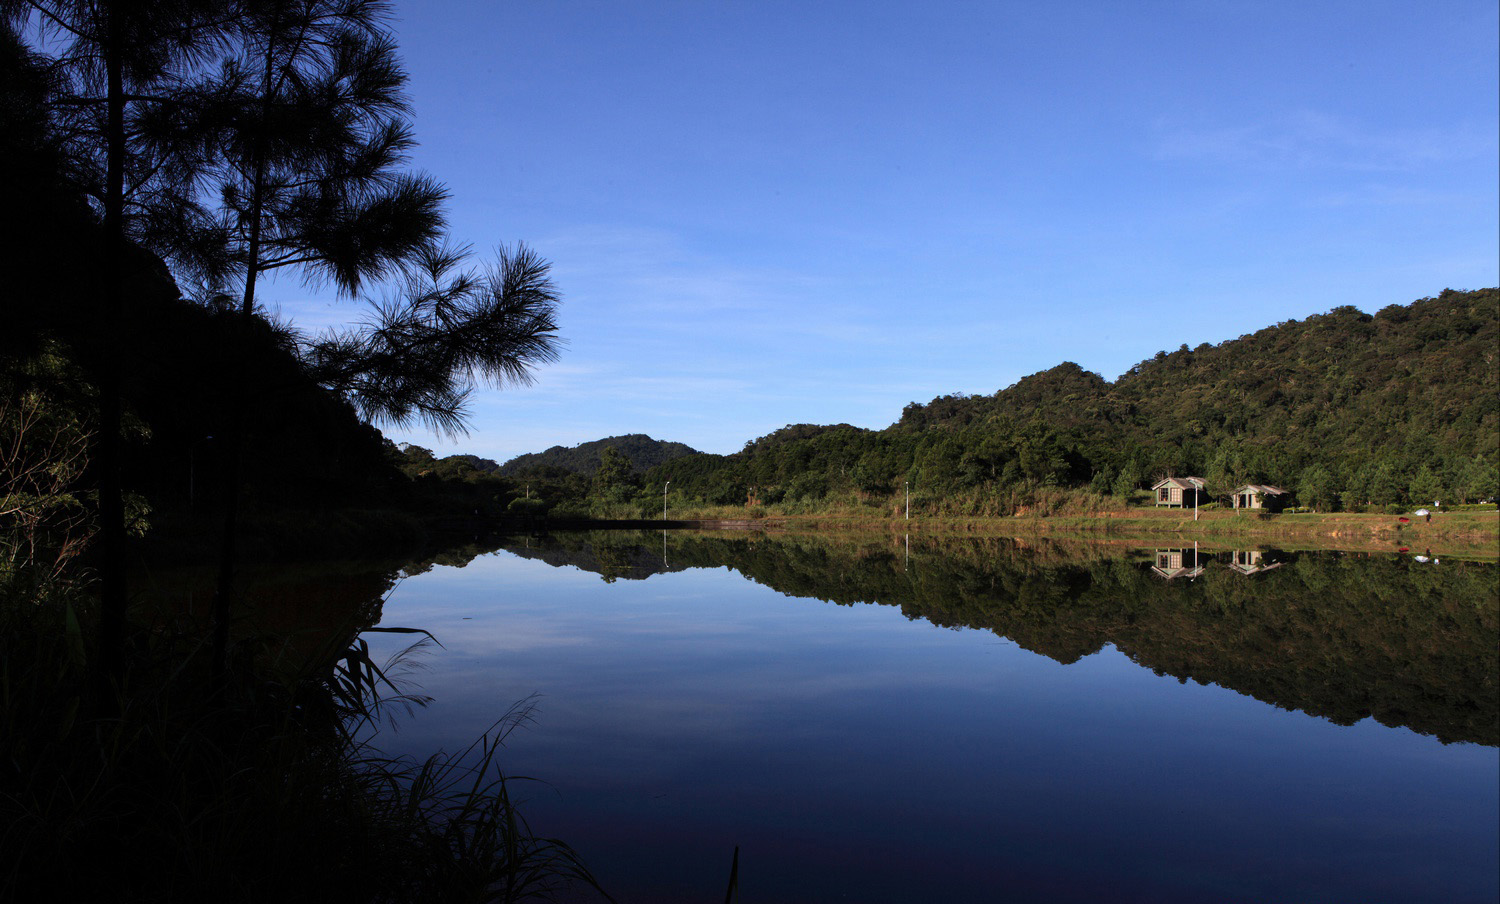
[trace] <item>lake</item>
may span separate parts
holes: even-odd
[[[1496,565],[1396,554],[1131,547],[986,539],[592,532],[516,538],[497,550],[467,549],[405,569],[379,609],[382,624],[427,628],[442,643],[412,654],[413,679],[434,701],[381,736],[386,751],[416,755],[464,748],[518,700],[532,699],[535,719],[510,734],[501,760],[507,773],[541,779],[519,785],[533,829],[574,846],[620,902],[721,901],[737,846],[741,901],[1494,902],[1500,894],[1499,605]],[[407,638],[373,634],[372,643],[391,653]]]

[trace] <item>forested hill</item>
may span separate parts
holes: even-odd
[[[942,397],[926,405],[907,406],[899,425],[918,428],[962,426],[987,417],[1042,418],[1058,426],[1127,434],[1137,441],[1164,447],[1213,447],[1228,439],[1295,448],[1315,443],[1323,452],[1358,454],[1384,450],[1426,456],[1495,452],[1497,440],[1497,352],[1500,348],[1500,291],[1492,289],[1470,292],[1451,291],[1404,306],[1390,305],[1372,316],[1347,305],[1302,321],[1289,321],[1234,340],[1162,353],[1137,365],[1112,384],[1070,362],[1028,377],[990,397]]]
[[[1168,473],[1204,475],[1216,493],[1243,482],[1272,483],[1296,492],[1302,504],[1321,507],[1493,496],[1500,435],[1500,290],[1453,291],[1367,314],[1348,306],[1220,343],[1159,353],[1112,382],[1067,362],[986,396],[953,395],[907,406],[898,422],[882,431],[800,427],[771,433],[732,456],[683,459],[661,467],[659,476],[708,501],[753,493],[762,501],[821,499],[831,493],[875,494],[899,490],[906,481],[932,497],[982,499],[999,489],[1029,481],[1124,494]]]
[[[527,453],[512,459],[500,466],[499,472],[506,476],[514,476],[540,467],[553,467],[591,476],[599,467],[604,449],[612,447],[629,461],[636,471],[643,472],[674,459],[700,453],[685,444],[658,440],[643,434],[629,434],[588,442],[572,447],[554,446],[541,453]]]

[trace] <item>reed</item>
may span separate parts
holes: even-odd
[[[131,639],[130,667],[118,686],[97,685],[83,639],[90,636],[93,602],[81,589],[32,586],[13,577],[0,584],[0,862],[0,901],[290,901],[351,902],[450,901],[501,902],[547,899],[565,888],[607,899],[577,853],[561,841],[533,833],[512,794],[519,777],[503,775],[497,758],[507,734],[535,717],[530,700],[515,707],[465,751],[415,760],[384,756],[378,746],[383,727],[426,700],[404,688],[400,674],[427,639],[391,662],[375,663],[364,640],[354,634],[331,656],[298,666],[267,660],[271,645],[240,643],[227,678],[213,682],[203,644],[189,632],[139,628]]]

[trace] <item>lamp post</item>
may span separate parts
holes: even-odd
[[[667,480],[664,485],[663,496],[663,521],[667,520],[667,495],[671,480]]]
[[[909,481],[904,480],[903,484],[905,492],[905,520],[909,520],[910,514],[910,506]]]

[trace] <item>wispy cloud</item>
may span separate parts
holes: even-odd
[[[1444,205],[1460,205],[1469,200],[1467,196],[1457,192],[1437,191],[1407,186],[1369,183],[1343,191],[1333,192],[1312,198],[1307,202],[1311,207],[1338,208],[1354,206],[1402,207],[1434,207]]]
[[[656,329],[670,329],[732,314],[738,317],[793,306],[802,306],[829,290],[828,281],[816,274],[780,267],[754,267],[727,263],[721,257],[695,250],[682,237],[668,231],[625,227],[593,226],[546,238],[544,243],[556,264],[557,277],[572,298],[596,308],[605,308],[623,317],[648,317]]]
[[[1161,159],[1272,167],[1329,168],[1362,171],[1409,171],[1432,165],[1485,156],[1493,158],[1496,148],[1495,134],[1472,123],[1429,129],[1392,129],[1373,127],[1344,118],[1303,110],[1262,122],[1230,126],[1162,124],[1155,154]]]

